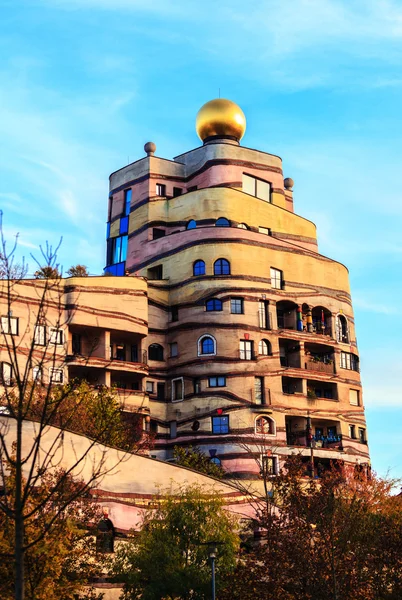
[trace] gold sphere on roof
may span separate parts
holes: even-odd
[[[244,113],[238,105],[228,99],[218,98],[210,101],[203,105],[197,114],[196,121],[196,130],[199,137],[203,141],[212,136],[228,136],[234,138],[238,141],[243,137],[246,129],[246,119]]]

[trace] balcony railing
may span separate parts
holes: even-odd
[[[341,445],[342,441],[342,434],[335,434],[325,435],[317,434],[312,436],[311,440],[312,446],[317,448],[321,447],[324,448],[337,446]],[[291,432],[287,434],[287,445],[301,446],[305,447],[309,447],[307,441],[307,437],[305,432]]]
[[[309,358],[305,363],[305,369],[309,370],[314,371],[333,374],[335,371],[335,366],[332,360],[327,362],[320,360]]]

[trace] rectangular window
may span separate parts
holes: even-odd
[[[278,458],[275,456],[269,456],[263,455],[262,458],[262,473],[263,477],[267,477],[277,475],[278,473]]]
[[[216,377],[210,377],[209,380],[209,387],[226,387],[226,377],[224,376],[218,376]]]
[[[120,219],[120,227],[119,231],[120,235],[123,235],[128,233],[129,217],[127,216],[125,216]]]
[[[165,398],[165,384],[163,383],[157,383],[157,399],[160,400],[164,400]]]
[[[159,265],[154,267],[147,269],[147,278],[151,280],[159,280],[163,279],[163,265]]]
[[[112,214],[113,202],[113,196],[111,196],[109,197],[108,214],[108,221],[111,221]]]
[[[351,405],[358,406],[360,405],[360,400],[359,396],[360,394],[359,390],[351,389],[349,391],[349,400]]]
[[[177,187],[173,187],[173,197],[177,197],[181,195],[183,190],[182,189],[182,188]]]
[[[75,355],[80,355],[81,353],[81,335],[73,332],[72,337],[72,353]]]
[[[215,434],[228,434],[229,432],[229,416],[213,416],[212,419],[212,433]]]
[[[55,345],[62,345],[64,342],[64,333],[62,329],[56,328],[50,328],[49,335],[49,343]]]
[[[45,346],[46,344],[46,327],[43,325],[38,325],[35,327],[34,340],[34,344],[36,345]]]
[[[110,239],[108,243],[107,257],[108,265],[112,265],[120,263],[126,261],[128,239],[128,235],[123,235],[118,237]]]
[[[197,378],[193,380],[193,384],[194,394],[198,394],[201,393],[201,380]]]
[[[172,306],[170,310],[171,312],[171,321],[174,322],[178,321],[179,319],[179,310],[178,306]]]
[[[110,237],[110,226],[111,226],[110,222],[108,222],[106,228],[107,226],[106,231],[106,239],[108,240]]]
[[[159,239],[166,236],[166,231],[163,229],[157,228],[153,228],[152,233],[152,239],[154,240]]]
[[[252,360],[253,356],[253,342],[248,340],[240,340],[240,359],[245,360]]]
[[[154,382],[152,381],[146,381],[146,392],[152,394],[154,391]]]
[[[157,183],[156,186],[156,195],[158,196],[165,197],[166,195],[166,185]]]
[[[35,366],[32,370],[33,376],[33,380],[37,382],[41,382],[42,380],[42,371],[40,367],[39,366]]]
[[[63,373],[63,369],[59,368],[53,368],[53,367],[49,369],[49,374],[50,382],[53,383],[63,383],[64,377]]]
[[[131,344],[131,350],[130,354],[131,354],[130,358],[131,358],[130,362],[136,363],[139,362],[138,357],[138,346],[137,344],[133,344],[132,346]]]
[[[244,310],[244,303],[242,298],[232,298],[231,301],[231,313],[234,314],[243,314]]]
[[[269,301],[264,300],[259,302],[258,314],[259,320],[259,327],[262,329],[270,330],[269,305]]]
[[[18,335],[18,328],[19,322],[18,324],[19,319],[15,317],[9,316],[2,316],[1,319],[1,325],[2,333],[6,334],[17,335]]]
[[[9,386],[12,385],[12,367],[9,363],[3,362],[0,366],[1,367],[0,376],[1,383],[5,386]]]
[[[255,382],[254,389],[255,393],[254,396],[254,400],[256,404],[264,404],[264,378],[262,377],[255,377]]]
[[[258,232],[266,235],[270,235],[270,229],[268,228],[259,226],[258,230],[260,231]]]
[[[169,344],[170,350],[170,357],[177,357],[178,355],[178,346],[177,342],[174,342]]]
[[[184,397],[184,391],[183,378],[177,378],[172,380],[172,401],[182,401]]]
[[[271,202],[271,185],[270,183],[243,173],[242,182],[242,187],[244,192],[251,195],[261,199],[267,202]]]
[[[271,287],[275,289],[282,289],[283,282],[282,281],[282,271],[271,267],[270,269]]]
[[[359,361],[358,357],[353,354],[345,352],[341,352],[340,357],[340,367],[346,369],[357,371],[359,371]]]
[[[356,439],[356,430],[355,425],[349,425],[349,435],[351,439]]]
[[[360,443],[366,443],[366,432],[364,428],[360,428],[358,429],[359,439]]]
[[[125,190],[124,195],[124,207],[125,205],[124,213],[126,216],[130,214],[131,203],[132,195],[132,189],[127,189],[129,190]]]
[[[174,421],[170,422],[170,438],[173,439],[177,437],[177,421]]]

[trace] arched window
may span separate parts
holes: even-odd
[[[215,223],[215,226],[220,227],[230,227],[230,221],[227,219],[223,217],[221,217],[217,219]]]
[[[349,342],[348,328],[347,321],[346,317],[343,315],[337,315],[336,320],[336,338],[338,342],[347,343]]]
[[[222,311],[222,302],[220,299],[216,298],[212,298],[212,299],[206,301],[206,311]]]
[[[216,342],[215,338],[209,335],[205,335],[198,339],[198,355],[216,355]]]
[[[267,356],[272,354],[271,349],[271,345],[269,341],[265,339],[261,339],[259,343],[258,350],[259,354]]]
[[[214,275],[229,275],[230,273],[230,264],[228,260],[222,258],[217,260],[216,260],[214,264]]]
[[[266,416],[261,416],[256,418],[255,425],[255,432],[258,434],[267,434],[274,435],[275,433],[275,428],[274,421],[268,417]]]
[[[194,262],[193,267],[193,274],[194,276],[205,275],[205,262],[201,260],[197,260],[199,261]]]
[[[195,220],[193,219],[191,219],[187,224],[186,229],[188,230],[196,228],[197,225]]]
[[[161,361],[165,360],[164,359],[164,350],[162,346],[158,344],[151,344],[148,349],[148,356],[150,360]]]
[[[236,226],[239,228],[247,230],[249,229],[247,225],[244,223],[240,223]]]

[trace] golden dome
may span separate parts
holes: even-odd
[[[198,135],[202,141],[211,136],[228,136],[233,137],[240,141],[244,134],[246,129],[246,119],[244,113],[238,105],[228,99],[218,98],[210,101],[203,105],[197,114],[196,121],[196,130]]]

